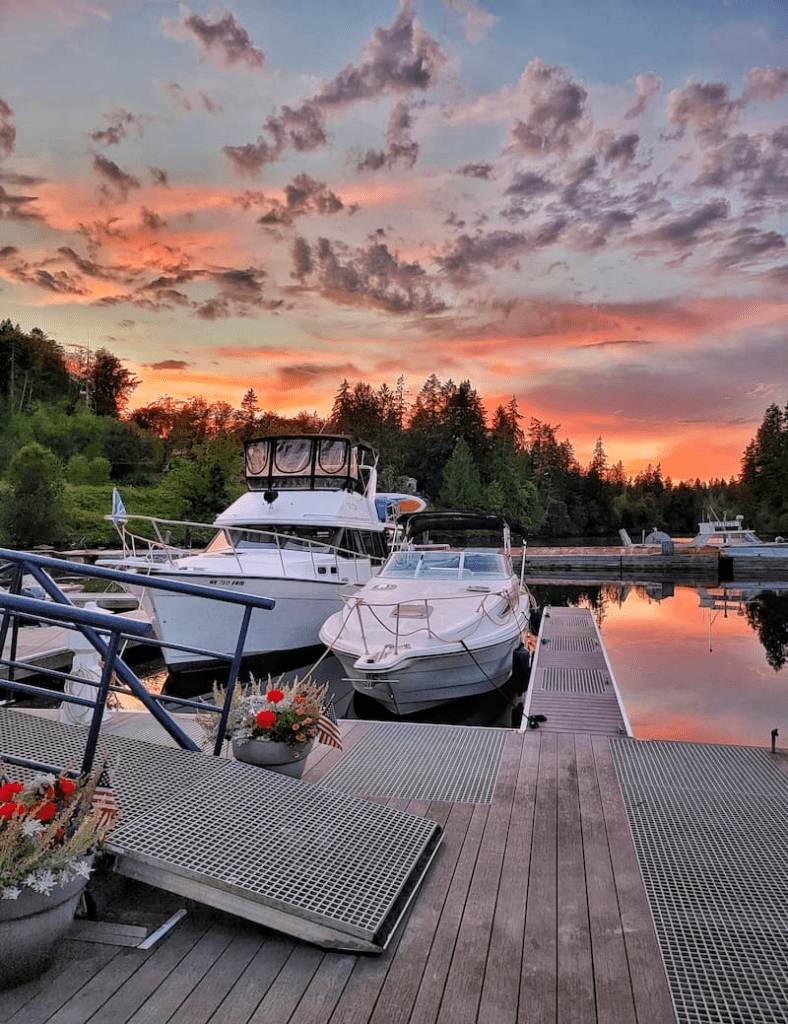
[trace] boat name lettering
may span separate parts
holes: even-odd
[[[244,587],[244,580],[232,579],[213,578],[208,580],[207,585],[212,586],[218,586],[225,587],[229,586],[240,587]]]

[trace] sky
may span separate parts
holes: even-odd
[[[586,467],[600,437],[608,459],[634,474],[651,463],[673,480],[735,476],[769,405],[788,405],[788,4],[785,0],[364,0],[235,0],[224,7],[153,0],[0,0],[0,315],[27,331],[37,326],[69,351],[108,348],[140,379],[132,408],[166,397],[240,403],[250,387],[264,410],[328,414],[342,380],[394,387],[401,376],[410,403],[433,372],[442,381],[470,381],[491,413],[515,397],[525,429],[533,417],[554,427]]]

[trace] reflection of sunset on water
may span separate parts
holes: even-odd
[[[770,746],[772,729],[777,728],[788,738],[788,708],[786,704],[788,669],[784,664],[777,672],[767,661],[767,653],[742,606],[733,604],[725,610],[700,607],[698,589],[675,585],[673,595],[657,601],[633,589],[622,603],[606,601],[601,622],[602,637],[636,738],[663,739]],[[771,601],[785,624],[788,620],[788,595],[778,595]]]

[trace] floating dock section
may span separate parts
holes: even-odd
[[[552,731],[577,732],[614,736],[631,735],[631,729],[622,700],[593,615],[587,608],[551,607],[544,608],[531,669],[530,682],[525,698],[523,720],[525,728],[538,726]]]

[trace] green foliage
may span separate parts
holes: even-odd
[[[172,469],[166,475],[162,484],[162,492],[167,495],[169,504],[173,511],[172,517],[199,523],[209,523],[246,489],[242,479],[242,456],[236,444],[229,437],[223,436],[201,443],[192,450],[192,458],[181,457],[174,460]]]
[[[65,494],[62,466],[54,453],[35,443],[24,447],[12,458],[7,474],[9,487],[3,495],[0,511],[0,529],[11,544],[23,548],[44,544],[56,544],[65,540],[69,533],[69,507]]]
[[[456,444],[451,457],[444,468],[443,483],[438,500],[439,507],[449,509],[472,510],[482,510],[484,506],[480,474],[474,462],[469,445],[461,438]]]

